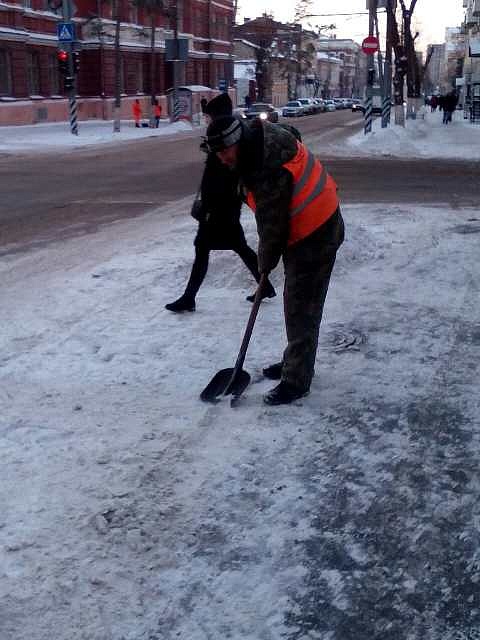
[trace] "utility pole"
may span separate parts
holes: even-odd
[[[67,66],[68,74],[65,78],[65,88],[68,92],[69,104],[70,128],[72,135],[78,135],[77,113],[76,90],[76,76],[74,68],[73,53],[73,37],[72,40],[64,43],[68,54]],[[63,0],[62,5],[63,19],[65,24],[70,25],[71,33],[74,34],[74,27],[72,21],[72,0]]]
[[[364,132],[366,135],[372,131],[372,123],[373,115],[372,117],[373,101],[373,87],[375,76],[375,70],[374,53],[369,53],[367,57],[367,85]],[[374,36],[374,28],[377,4],[377,0],[369,0],[368,6],[369,12],[369,37]]]

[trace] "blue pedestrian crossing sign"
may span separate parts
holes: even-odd
[[[57,37],[60,42],[73,42],[75,39],[75,28],[74,23],[70,22],[61,22],[57,24]]]

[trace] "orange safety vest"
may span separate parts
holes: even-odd
[[[293,159],[282,165],[292,174],[294,185],[292,199],[290,203],[290,225],[288,245],[291,245],[305,238],[326,222],[335,212],[339,205],[337,194],[337,185],[317,158],[301,143],[297,141],[297,152]],[[253,192],[247,191],[247,204],[255,213],[256,205]]]

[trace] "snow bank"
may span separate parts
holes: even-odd
[[[406,120],[406,128],[393,124],[385,129],[381,129],[381,118],[374,118],[372,133],[365,136],[363,131],[356,133],[348,139],[345,145],[340,144],[337,148],[333,147],[327,151],[341,155],[367,155],[394,156],[408,158],[424,157],[429,158],[480,160],[480,126],[472,124],[468,121],[464,120],[462,111],[455,111],[453,122],[448,125],[442,124],[443,112],[434,113],[426,112],[424,119]]]

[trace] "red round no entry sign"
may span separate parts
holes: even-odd
[[[368,36],[363,40],[362,45],[362,49],[365,54],[372,54],[376,53],[379,47],[379,43],[377,38],[374,36]]]

